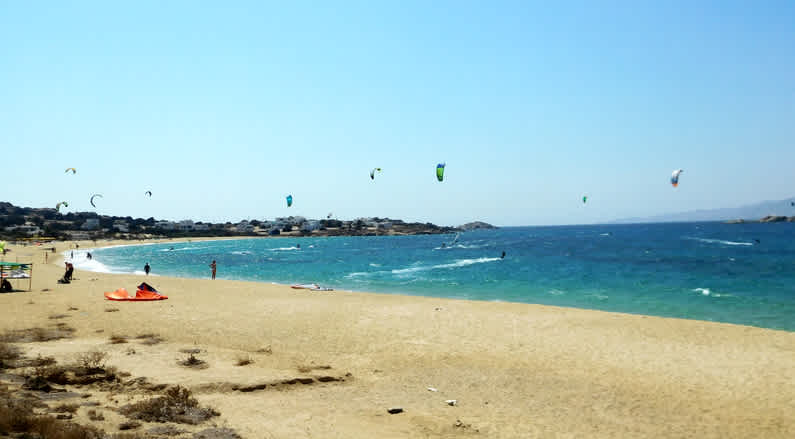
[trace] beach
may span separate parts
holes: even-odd
[[[18,344],[28,357],[51,356],[61,363],[96,349],[107,353],[107,364],[153,383],[188,387],[201,404],[221,413],[199,425],[179,425],[185,436],[211,426],[228,427],[244,438],[497,437],[795,437],[795,333],[736,325],[536,305],[348,292],[295,290],[286,285],[215,279],[190,279],[77,271],[71,284],[57,284],[64,271],[60,254],[73,244],[60,242],[37,247],[12,245],[5,261],[34,262],[32,291],[0,294],[0,332],[63,324],[75,329],[71,338]],[[92,394],[88,399],[99,403],[91,409],[105,413],[105,420],[91,421],[84,406],[76,411],[73,421],[115,432],[125,419],[116,409],[159,391],[136,388],[129,391],[93,389],[74,392]],[[144,280],[170,299],[146,303],[108,302],[102,293],[123,287],[132,292]],[[206,363],[203,368],[189,368],[178,364],[192,355]],[[162,341],[146,345],[137,336],[156,334]],[[135,430],[143,433],[158,424],[146,422]],[[44,249],[56,246],[44,264]],[[403,413],[389,414],[387,409],[401,407]],[[81,242],[80,248],[94,247],[91,242]],[[131,244],[127,242],[107,242],[102,245]],[[127,343],[110,343],[113,336]]]

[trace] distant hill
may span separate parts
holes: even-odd
[[[638,223],[661,222],[686,222],[709,221],[720,221],[741,219],[748,220],[759,220],[767,216],[790,216],[795,215],[795,207],[791,203],[795,202],[795,196],[787,199],[776,201],[765,201],[755,204],[739,207],[697,210],[677,213],[659,215],[648,217],[641,217],[621,219],[613,221],[611,223]]]

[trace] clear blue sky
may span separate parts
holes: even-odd
[[[795,195],[795,1],[629,1],[607,2],[453,1],[227,2],[169,1],[0,1],[0,200],[38,208],[69,200],[68,211],[91,210],[89,195],[101,192],[97,212],[110,215],[218,221],[270,218],[292,214],[320,218],[331,212],[341,219],[376,216],[453,225],[477,219],[502,225],[589,223],[695,209],[726,207]],[[685,169],[678,190],[667,183],[675,168]],[[448,163],[445,182],[435,181],[436,163]],[[371,182],[367,172],[376,165],[384,170]],[[286,208],[285,195],[295,197],[293,208]],[[77,175],[63,174],[66,167],[77,167]],[[580,200],[584,193],[591,197],[584,207]]]

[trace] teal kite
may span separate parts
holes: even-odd
[[[370,171],[370,176],[371,180],[373,180],[375,175],[375,172],[381,172],[381,168],[375,168]]]
[[[585,203],[586,203],[588,196],[586,195],[582,197],[582,202]]]
[[[444,163],[439,163],[441,164],[437,164],[436,171],[436,175],[439,182],[442,182],[444,177],[444,171],[446,164]]]
[[[58,210],[59,211],[61,206],[64,205],[62,206],[68,207],[68,203],[65,201],[63,201],[56,204],[56,210]]]
[[[289,207],[291,206],[293,202],[293,198],[292,195],[288,195],[286,198],[288,208]]]

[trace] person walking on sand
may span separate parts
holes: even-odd
[[[146,273],[147,277],[150,272],[151,268],[147,261],[144,267],[145,275]]]
[[[216,270],[217,266],[216,264],[216,260],[213,260],[211,264],[209,266],[211,269],[211,278],[214,280],[216,277]]]

